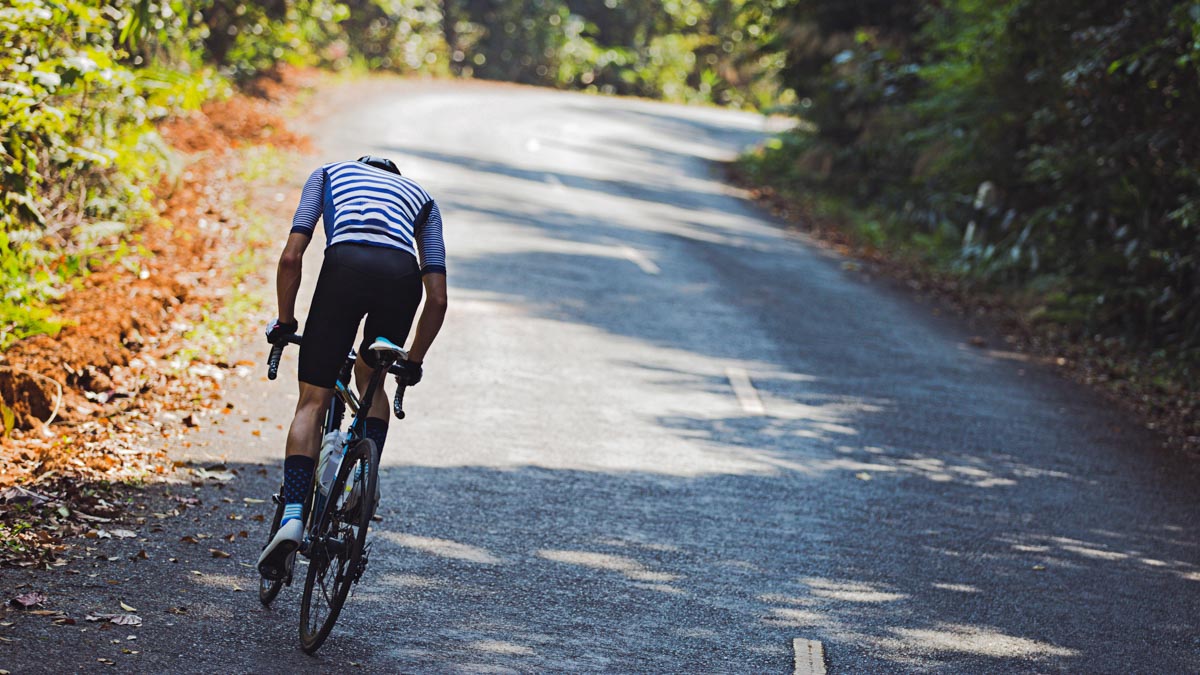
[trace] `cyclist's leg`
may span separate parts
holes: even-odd
[[[355,333],[365,310],[365,304],[356,298],[356,279],[345,270],[335,247],[327,251],[307,318],[299,356],[299,400],[287,440],[282,497],[285,504],[280,528],[259,558],[258,567],[264,576],[278,575],[287,558],[298,546],[302,536],[303,505],[308,499],[320,444],[319,431],[324,412],[330,402],[339,369],[353,343]]]
[[[377,295],[371,298],[363,333],[364,337],[355,366],[355,379],[361,396],[364,391],[374,365],[371,351],[366,348],[379,337],[384,337],[396,344],[403,345],[406,341],[422,297],[423,289],[419,267],[415,257],[402,251],[381,249],[378,267],[374,272],[389,289],[389,293]],[[376,392],[367,414],[365,435],[374,440],[381,454],[386,440],[390,406],[385,388],[381,386]]]

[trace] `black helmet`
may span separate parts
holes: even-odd
[[[400,175],[401,173],[397,166],[390,159],[369,155],[365,155],[355,160],[380,169]]]

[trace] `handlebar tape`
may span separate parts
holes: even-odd
[[[406,414],[402,408],[404,392],[406,388],[405,386],[398,386],[394,395],[393,408],[394,415],[398,419],[405,419]]]
[[[284,348],[285,344],[278,344],[272,346],[268,359],[268,380],[275,380]]]

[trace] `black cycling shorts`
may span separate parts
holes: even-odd
[[[303,333],[298,366],[300,382],[331,389],[352,346],[363,316],[367,317],[364,332],[364,347],[381,335],[399,346],[405,343],[423,293],[421,275],[417,259],[405,251],[369,245],[343,243],[327,248]]]

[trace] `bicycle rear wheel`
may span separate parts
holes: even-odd
[[[335,624],[352,584],[358,581],[366,565],[366,538],[369,524],[374,512],[374,496],[377,490],[379,451],[371,439],[362,439],[348,449],[321,513],[317,514],[308,549],[309,562],[302,601],[300,635],[302,650],[311,654],[320,648]],[[357,482],[358,508],[349,509],[348,497]]]
[[[265,606],[269,606],[278,594],[285,582],[286,575],[274,581],[260,575],[259,600]],[[275,497],[276,507],[271,526],[267,536],[266,543],[270,542],[280,527],[284,506],[282,499],[277,494]]]

